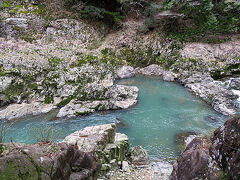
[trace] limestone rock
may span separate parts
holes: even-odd
[[[178,76],[178,75],[170,71],[167,71],[163,69],[163,68],[158,65],[154,64],[150,65],[144,68],[137,70],[138,73],[141,74],[149,76],[158,76],[162,77],[164,81],[173,81],[177,80]]]
[[[123,66],[117,70],[117,72],[116,77],[120,79],[129,78],[134,76],[135,74],[134,68],[130,66]]]
[[[132,164],[133,163],[135,165],[144,165],[148,164],[148,155],[146,151],[147,150],[145,150],[140,146],[136,146],[132,148],[129,153],[129,158]]]
[[[0,92],[2,92],[7,89],[12,82],[13,78],[11,77],[4,76],[0,77]]]
[[[44,104],[37,102],[33,102],[29,104],[25,103],[19,104],[12,104],[8,106],[8,107],[0,111],[0,119],[5,119],[9,120],[14,119],[21,118],[28,115],[38,115],[43,113],[47,113],[57,107],[52,104]]]
[[[238,96],[234,95],[235,94],[231,91],[226,89],[217,83],[206,73],[205,74],[201,73],[196,73],[187,78],[182,79],[181,82],[186,85],[183,85],[186,87],[196,95],[198,96],[208,103],[211,104],[214,109],[219,112],[225,115],[232,115],[236,113],[237,105],[234,101]]]
[[[190,58],[208,60],[226,59],[230,59],[233,56],[239,55],[240,51],[240,41],[238,40],[234,41],[226,42],[220,44],[216,44],[198,43],[187,43],[181,52],[182,56],[186,58]]]
[[[102,166],[102,172],[105,172],[117,166],[118,161],[123,161],[129,147],[128,137],[124,134],[116,133],[116,125],[114,124],[105,124],[107,125],[103,125],[88,127],[84,128],[83,130],[77,131],[71,134],[62,141],[68,143],[66,144],[74,145],[77,143],[78,149],[84,152],[95,152],[100,160],[101,160]]]
[[[240,90],[240,79],[232,79],[230,84],[228,85],[232,88],[238,90]]]

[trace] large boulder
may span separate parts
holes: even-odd
[[[232,79],[230,84],[228,85],[232,88],[238,90],[240,90],[240,79]]]
[[[82,180],[91,179],[96,180],[101,168],[101,163],[93,153],[89,153],[83,152],[78,150],[72,146],[68,146],[66,143],[61,143],[37,144],[29,145],[16,143],[12,144],[6,144],[7,148],[0,158],[0,179],[33,179],[52,180],[56,180],[63,179],[61,180],[74,179]]]
[[[210,156],[209,154],[208,147],[210,143],[207,139],[203,139],[196,137],[189,143],[184,151],[178,159],[176,163],[174,164],[172,173],[170,179],[173,180],[179,180],[200,179],[218,179],[220,176],[220,171],[216,168],[211,168],[209,164],[210,160]]]
[[[137,165],[144,165],[148,164],[148,156],[147,151],[140,146],[136,146],[132,148],[129,153],[129,159],[132,164]]]
[[[219,165],[226,174],[226,178],[235,180],[240,179],[240,158],[239,160],[240,154],[240,117],[234,117],[225,122],[224,126],[221,127],[216,130],[215,129],[214,135],[212,139],[213,143],[210,149],[210,153],[212,157]]]
[[[113,168],[117,167],[118,161],[122,162],[128,150],[129,146],[128,137],[124,134],[116,133],[116,125],[114,124],[104,124],[106,125],[101,125],[97,126],[87,127],[82,130],[78,131],[75,132],[66,137],[63,141],[64,142],[71,145],[77,145],[79,149],[80,150],[84,152],[92,152],[96,153],[102,164],[102,172],[105,172]]]
[[[135,71],[133,67],[129,66],[123,66],[117,70],[116,78],[121,79],[133,77],[135,75]]]
[[[235,117],[226,121],[224,125],[216,130],[215,131],[210,140],[206,137],[197,137],[192,140],[187,146],[184,151],[180,156],[174,166],[171,176],[171,180],[206,179],[214,180],[227,179],[231,179],[236,180],[240,179],[240,162],[239,158],[240,154],[239,152],[240,144],[240,117]]]

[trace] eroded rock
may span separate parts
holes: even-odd
[[[102,166],[102,170],[103,172],[108,171],[113,168],[116,167],[119,161],[123,161],[128,150],[129,146],[128,137],[124,134],[116,133],[116,125],[114,124],[105,124],[107,125],[103,125],[88,127],[84,128],[83,130],[77,131],[71,134],[62,141],[68,143],[66,144],[74,145],[76,144],[81,151],[86,152],[95,152],[100,160],[101,160]]]
[[[148,155],[146,151],[147,150],[145,150],[140,146],[136,146],[132,148],[129,153],[129,159],[132,164],[137,165],[144,165],[148,164]]]
[[[97,157],[92,153],[88,153],[80,151],[76,149],[72,146],[70,146],[65,143],[61,143],[37,144],[29,145],[23,144],[16,143],[12,144],[6,144],[9,152],[6,156],[0,157],[0,179],[19,179],[24,176],[30,177],[33,179],[51,180],[66,179],[77,179],[79,180],[92,179],[96,180],[101,168],[101,164]]]

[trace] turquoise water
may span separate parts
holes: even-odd
[[[121,120],[122,124],[118,126],[117,131],[128,134],[132,146],[140,145],[146,149],[152,159],[170,160],[176,158],[180,153],[177,145],[175,139],[177,133],[187,132],[206,133],[210,130],[223,124],[225,118],[216,112],[208,105],[194,96],[179,84],[171,82],[165,82],[157,78],[141,77],[137,77],[119,81],[118,84],[133,85],[139,87],[139,96],[137,105],[127,110],[121,110],[96,113],[88,116],[71,119],[63,119],[53,120],[56,113],[55,112],[45,115],[30,118],[20,121],[13,125],[8,132],[8,136],[12,137],[13,141],[28,143],[32,143],[36,142],[32,134],[33,127],[37,126],[44,119],[48,125],[52,125],[61,132],[58,136],[58,141],[62,140],[63,138],[71,133],[87,126],[115,122],[116,118]],[[208,118],[209,116],[217,118],[214,121]]]

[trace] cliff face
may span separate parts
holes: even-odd
[[[239,152],[240,148],[240,117],[235,117],[226,121],[224,125],[215,130],[213,135],[212,135],[211,139],[203,138],[198,137],[192,140],[187,146],[184,151],[180,156],[175,164],[171,177],[172,180],[177,180],[200,179],[212,179],[210,180],[231,179],[236,180],[240,178],[240,156]]]

